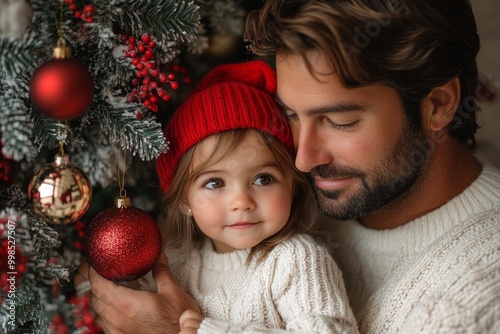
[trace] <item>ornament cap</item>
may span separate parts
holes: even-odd
[[[70,163],[69,156],[70,155],[57,153],[55,157],[55,164],[58,166],[65,166],[69,164]]]
[[[58,59],[66,59],[71,57],[72,55],[72,51],[70,47],[66,46],[66,42],[64,38],[60,37],[57,43],[57,47],[54,48],[53,57],[53,58]]]
[[[115,207],[118,208],[127,208],[131,207],[131,201],[130,197],[126,196],[118,196],[116,197],[115,198]]]

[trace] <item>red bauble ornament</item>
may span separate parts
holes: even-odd
[[[129,197],[116,197],[115,202],[115,207],[104,210],[94,217],[87,230],[85,242],[86,250],[89,263],[101,276],[114,281],[130,281],[141,277],[151,270],[158,259],[161,252],[161,237],[158,227],[153,219],[143,210],[131,206]]]
[[[34,73],[30,83],[30,95],[33,103],[36,109],[47,116],[57,119],[64,120],[68,120],[76,118],[82,115],[90,106],[92,102],[94,94],[94,84],[92,76],[84,65],[77,60],[71,57],[71,51],[68,47],[64,46],[64,42],[57,42],[63,44],[55,48],[54,53],[54,58],[38,68]]]

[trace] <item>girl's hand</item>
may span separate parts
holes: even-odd
[[[180,327],[181,330],[179,334],[196,334],[198,329],[199,329],[204,318],[202,314],[197,311],[193,310],[185,310],[179,319]]]

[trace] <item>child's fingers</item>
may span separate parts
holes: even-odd
[[[179,319],[180,327],[181,329],[188,328],[194,328],[198,329],[199,328],[204,317],[199,312],[192,310],[187,310],[182,313],[182,314]]]

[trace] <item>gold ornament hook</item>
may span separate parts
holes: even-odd
[[[71,57],[72,56],[72,52],[71,48],[67,45],[65,40],[61,35],[57,41],[57,45],[54,49],[53,54],[53,58],[58,59],[66,59]]]

